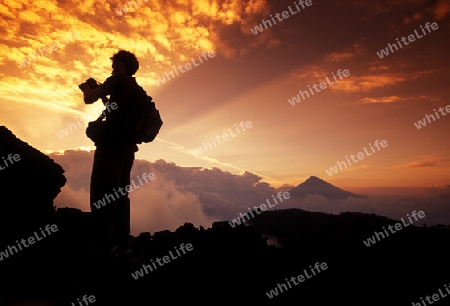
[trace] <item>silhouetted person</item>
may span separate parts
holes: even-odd
[[[130,231],[130,201],[126,188],[130,183],[130,174],[138,146],[127,137],[126,115],[129,107],[133,107],[132,95],[137,84],[133,76],[139,68],[139,63],[134,54],[120,49],[112,58],[112,75],[106,79],[104,83],[95,88],[84,91],[84,102],[89,105],[101,98],[107,109],[103,112],[106,116],[106,127],[108,136],[100,141],[95,141],[96,149],[94,157],[90,191],[90,205],[96,228],[96,236],[100,253],[106,252],[123,251],[129,247]],[[108,103],[107,95],[111,95]]]

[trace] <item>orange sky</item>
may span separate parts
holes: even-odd
[[[155,100],[164,120],[160,135],[153,143],[140,146],[137,158],[153,161],[163,159],[181,166],[217,167],[233,173],[252,172],[275,187],[285,184],[297,185],[313,174],[339,187],[450,185],[450,114],[418,130],[414,124],[435,109],[449,105],[449,23],[450,0],[381,0],[369,4],[363,0],[312,1],[312,5],[254,36],[251,29],[270,17],[294,7],[294,1],[240,0],[167,1],[151,0],[138,2],[135,8],[120,15],[115,11],[126,5],[127,1],[17,1],[3,0],[0,5],[0,121],[18,137],[41,151],[48,152],[73,148],[94,149],[90,140],[85,136],[83,123],[95,118],[103,109],[100,101],[87,107],[77,86],[90,76],[102,82],[111,74],[110,57],[121,48],[135,53],[141,63],[136,79]],[[376,140],[387,140],[386,148],[331,176],[325,172],[351,154],[355,155]],[[438,23],[438,29],[383,58],[376,54],[398,38],[412,34],[427,22]],[[340,69],[349,70],[349,76],[293,106],[287,100],[330,77]],[[215,137],[235,130],[241,121],[251,122],[252,127],[197,156],[191,151]],[[214,52],[215,56],[159,86],[154,82],[181,64],[196,61],[203,51]],[[25,58],[44,47],[49,49],[24,67],[19,65]],[[56,134],[70,125],[78,127],[62,138]]]

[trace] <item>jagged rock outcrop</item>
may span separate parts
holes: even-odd
[[[2,234],[0,240],[2,246],[25,236],[29,236],[40,227],[52,222],[55,217],[55,209],[52,202],[66,182],[63,168],[43,153],[18,138],[8,129],[4,126],[0,126],[0,183],[1,201],[0,230]]]

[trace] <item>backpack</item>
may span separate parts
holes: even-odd
[[[127,125],[130,128],[129,133],[130,137],[134,143],[138,144],[151,142],[155,139],[159,132],[163,122],[154,102],[152,101],[152,97],[148,96],[144,89],[136,83],[136,88],[132,98],[132,102],[127,120]]]

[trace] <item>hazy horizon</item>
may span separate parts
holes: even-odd
[[[152,232],[169,229],[174,230],[186,222],[190,222],[197,226],[210,227],[213,221],[230,221],[254,206],[266,203],[266,199],[272,199],[272,195],[276,196],[279,191],[287,191],[293,187],[277,188],[263,181],[261,177],[249,172],[239,175],[218,169],[204,169],[197,167],[184,167],[162,160],[151,162],[137,159],[131,173],[131,178],[139,188],[130,193],[132,235],[147,231]],[[450,224],[450,208],[448,201],[438,196],[450,193],[450,187],[388,187],[344,188],[336,184],[336,187],[361,195],[369,195],[369,198],[337,200],[330,200],[318,195],[309,195],[305,198],[296,200],[292,198],[280,203],[272,209],[300,208],[305,210],[332,213],[351,211],[377,214],[391,218],[400,219],[415,210],[424,210],[427,217],[421,220],[427,224]],[[72,207],[89,212],[89,187],[93,152],[77,151],[68,151],[63,154],[48,155],[64,168],[67,182],[55,200],[56,207]],[[155,179],[146,183],[141,179],[142,184],[138,181],[144,173],[154,173]]]

